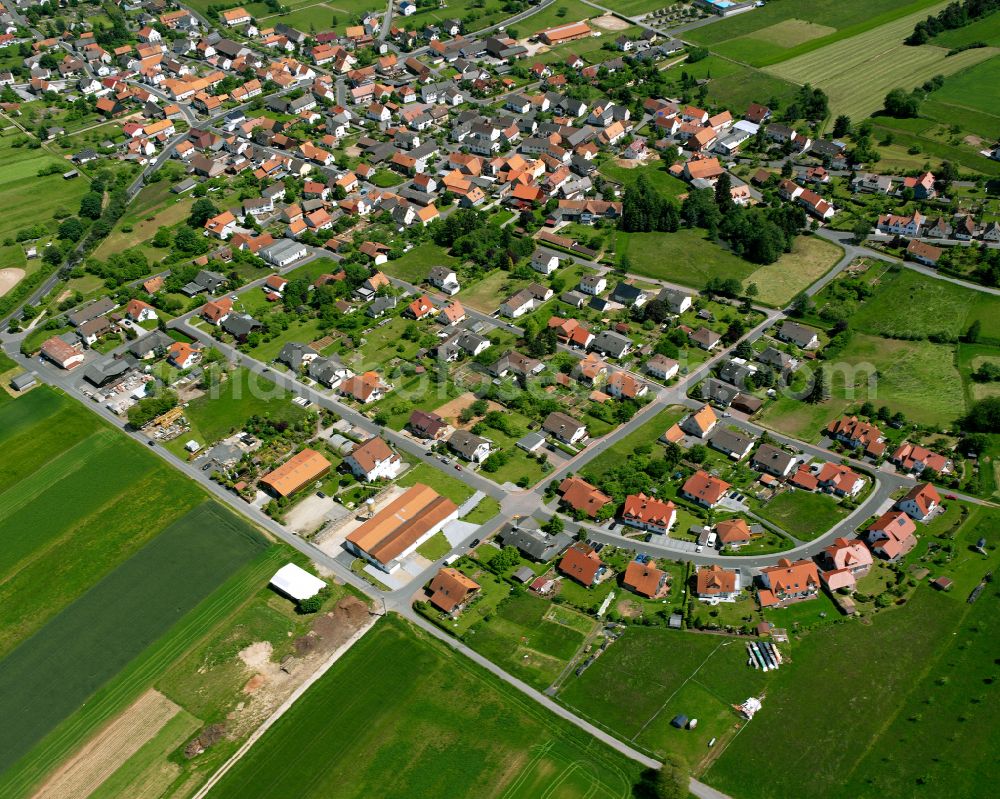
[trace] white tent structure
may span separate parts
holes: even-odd
[[[270,585],[277,590],[296,601],[300,601],[311,598],[326,586],[324,581],[310,574],[295,564],[289,563],[279,569],[270,580]]]

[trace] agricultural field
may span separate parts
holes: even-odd
[[[287,712],[210,792],[211,799],[259,794],[296,796],[301,799],[318,797],[404,795],[418,799],[441,796],[482,797],[592,796],[596,799],[628,798],[638,777],[638,766],[543,710],[527,698],[398,617],[390,614],[359,642]],[[295,763],[309,764],[308,768],[293,767]]]
[[[960,124],[963,129],[993,138],[1000,136],[1000,110],[987,87],[996,86],[1000,80],[1000,57],[993,57],[947,78],[941,88],[932,93],[926,106],[921,106],[921,112],[933,117],[943,124]],[[1000,29],[1000,15],[996,14],[992,18]],[[998,35],[998,46],[1000,46],[1000,35]]]
[[[694,770],[709,753],[708,741],[717,738],[716,747],[722,747],[743,724],[731,705],[740,703],[773,684],[773,677],[747,667],[743,640],[729,637],[633,626],[581,675],[568,678],[557,699],[579,715],[604,726],[625,741],[658,757],[672,752],[685,759]],[[679,730],[669,724],[679,714],[698,719],[697,730]],[[743,796],[735,790],[732,795]]]
[[[0,498],[0,531],[6,544],[0,563],[0,601],[6,609],[0,622],[0,683],[3,687],[0,712],[11,721],[2,737],[0,795],[21,796],[101,727],[137,698],[174,659],[248,596],[248,579],[257,589],[267,577],[258,572],[268,542],[139,445],[125,439],[73,401],[44,386],[0,406],[0,444],[4,452]]]
[[[550,28],[559,27],[577,21],[599,16],[601,12],[593,7],[585,4],[579,0],[558,0],[532,15],[515,27],[523,30],[522,37],[533,35]]]
[[[934,11],[933,6],[944,6],[939,0],[915,0],[901,5],[899,0],[812,0],[807,6],[795,3],[772,2],[751,12],[720,20],[685,33],[685,37],[728,57],[758,66],[776,63],[836,41],[860,34],[904,16],[919,14],[921,19]],[[808,16],[808,20],[800,19],[799,15]]]
[[[1000,47],[1000,15],[994,13],[986,17],[963,27],[940,33],[931,40],[934,45],[949,48],[953,48],[977,42],[983,42],[989,45]]]
[[[993,48],[971,49],[948,58],[946,49],[927,45],[911,47],[902,43],[915,24],[926,16],[926,12],[918,12],[777,64],[768,68],[771,73],[796,83],[808,83],[825,91],[829,97],[831,115],[845,114],[856,120],[869,116],[881,108],[884,96],[894,88],[912,89],[935,75],[950,75],[992,57],[999,51]],[[856,78],[864,74],[863,86]]]
[[[997,635],[997,594],[988,588],[974,605],[966,604],[969,580],[946,596],[922,585],[903,607],[876,614],[870,624],[825,625],[793,643],[790,661],[770,680],[764,706],[751,725],[725,749],[703,777],[713,787],[752,799],[787,796],[808,780],[811,794],[822,799],[847,795],[865,797],[921,795],[923,785],[946,785],[954,796],[978,796],[999,777],[996,760],[983,747],[998,733],[995,706],[995,652],[990,640]],[[967,552],[968,541],[985,519],[973,519],[959,538],[960,573],[968,571],[973,585],[998,560],[995,549],[988,559]],[[771,779],[747,781],[746,773],[757,773],[766,768]],[[876,681],[858,675],[880,675]],[[815,712],[821,695],[823,711]]]

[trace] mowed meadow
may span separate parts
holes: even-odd
[[[913,89],[936,75],[951,75],[988,59],[1000,52],[997,48],[988,47],[967,50],[949,57],[947,48],[930,45],[911,47],[903,43],[915,24],[934,11],[934,7],[899,18],[854,36],[827,45],[768,67],[767,72],[798,84],[810,84],[825,91],[829,98],[831,115],[845,114],[856,120],[869,116],[881,108],[885,95],[894,88]]]
[[[153,455],[109,427],[80,405],[48,388],[43,386],[0,407],[0,542],[0,719],[0,796],[22,796],[101,725],[129,704],[194,640],[251,587],[242,584],[242,571],[264,557],[269,545],[263,537]]]

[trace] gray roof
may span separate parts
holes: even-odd
[[[795,460],[796,457],[770,444],[762,444],[753,455],[751,461],[755,466],[759,466],[767,471],[779,474],[784,474]]]
[[[168,334],[161,330],[157,329],[131,343],[128,347],[128,351],[133,355],[137,357],[141,357],[158,349],[165,349],[175,342]]]
[[[507,524],[498,536],[503,546],[514,546],[526,556],[538,561],[549,561],[569,546],[573,540],[569,535],[562,533],[551,535],[539,529],[537,524],[532,518],[519,521],[519,527],[512,524]]]
[[[69,314],[67,318],[72,325],[78,327],[85,323],[113,310],[117,306],[111,298],[103,297]]]
[[[743,434],[726,428],[718,428],[711,433],[708,440],[710,445],[719,450],[726,453],[745,453],[754,440],[752,437]]]
[[[319,355],[311,346],[297,342],[288,342],[283,347],[276,360],[287,365],[293,370],[298,371],[302,364],[304,356],[313,355]]]
[[[489,440],[465,430],[456,430],[448,440],[449,447],[465,458],[471,460],[478,448],[484,443],[489,444]]]
[[[37,382],[37,377],[35,373],[31,372],[26,372],[11,379],[10,384],[14,390],[20,391],[33,385]]]
[[[779,330],[778,337],[791,341],[801,347],[803,347],[810,343],[817,335],[815,330],[791,321],[785,321]]]
[[[634,343],[627,337],[612,331],[603,331],[597,335],[591,345],[591,349],[596,350],[613,357],[620,358]]]

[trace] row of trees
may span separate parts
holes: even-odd
[[[917,46],[927,43],[933,37],[945,31],[960,28],[1000,10],[1000,0],[964,0],[964,2],[953,2],[935,16],[929,16],[924,20],[917,23],[913,31],[905,41],[906,45]]]

